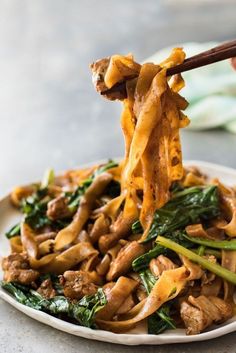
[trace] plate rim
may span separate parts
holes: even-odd
[[[180,343],[188,343],[209,340],[236,331],[236,316],[230,320],[235,320],[212,329],[212,330],[195,335],[188,336],[177,334],[183,332],[185,329],[178,329],[177,332],[172,330],[169,330],[162,334],[158,335],[143,334],[125,333],[119,334],[103,330],[97,330],[77,325],[64,321],[44,312],[31,308],[17,302],[12,296],[7,293],[4,289],[0,288],[0,298],[2,299],[26,315],[37,321],[45,324],[59,330],[84,338],[106,342],[125,345],[158,345]],[[211,169],[230,174],[236,177],[236,169],[218,164],[205,161],[193,160],[187,160],[182,164],[187,165],[195,165],[201,168]],[[0,198],[0,204],[8,199],[9,199],[9,194]],[[80,167],[87,167],[94,163],[103,163],[104,159],[100,161],[96,161],[82,166]],[[113,159],[118,160],[118,157]]]

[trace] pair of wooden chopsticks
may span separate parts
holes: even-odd
[[[233,40],[220,45],[196,55],[189,58],[185,59],[183,63],[174,67],[167,69],[167,75],[169,76],[198,68],[231,58],[236,56],[236,40]],[[125,81],[118,83],[109,89],[100,93],[103,95],[109,96],[109,94],[117,92],[124,97],[126,97],[126,86]]]
[[[203,52],[197,55],[191,57],[187,59],[181,64],[169,69],[167,69],[167,75],[172,75],[183,72],[202,67],[213,63],[231,58],[235,56],[236,56],[236,40],[232,40],[234,41],[227,42],[221,45],[215,47],[209,50]]]

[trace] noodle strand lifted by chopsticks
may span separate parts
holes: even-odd
[[[145,239],[153,218],[155,210],[163,206],[169,200],[169,190],[172,182],[181,179],[183,175],[181,148],[179,136],[179,129],[188,125],[189,120],[180,110],[186,108],[187,103],[177,92],[185,85],[181,75],[176,75],[170,82],[166,74],[166,69],[183,62],[185,55],[181,48],[175,48],[169,58],[163,62],[160,66],[152,64],[145,64],[140,67],[138,78],[131,80],[126,84],[128,97],[124,101],[124,109],[122,114],[121,123],[125,141],[125,158],[123,162],[122,185],[122,191],[126,198],[123,216],[128,219],[134,219],[137,213],[137,192],[140,190],[144,191],[140,216],[141,223],[145,231],[141,240]],[[110,87],[126,77],[131,76],[137,74],[137,67],[130,57],[112,56],[103,81]]]

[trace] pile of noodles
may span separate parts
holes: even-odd
[[[86,191],[70,224],[58,232],[55,236],[44,240],[23,220],[21,226],[21,235],[11,239],[12,250],[18,252],[27,252],[31,268],[43,273],[54,273],[60,275],[71,269],[87,271],[97,283],[112,283],[112,289],[107,292],[108,303],[97,315],[96,322],[99,327],[117,332],[127,331],[152,314],[166,302],[178,296],[188,281],[199,279],[202,274],[198,266],[182,258],[182,266],[163,272],[149,294],[125,313],[113,319],[122,303],[137,289],[138,283],[127,271],[115,280],[107,276],[112,262],[116,259],[120,250],[130,238],[132,222],[140,218],[144,231],[141,237],[136,257],[148,250],[142,242],[146,237],[152,221],[155,210],[163,206],[170,198],[170,186],[174,181],[181,180],[184,186],[203,184],[202,178],[192,173],[184,174],[182,160],[179,130],[188,125],[189,120],[182,112],[187,106],[186,100],[177,93],[185,84],[180,74],[171,78],[167,77],[166,70],[183,62],[185,55],[181,48],[173,49],[169,58],[159,65],[148,63],[141,66],[133,61],[132,56],[111,56],[103,81],[109,89],[128,75],[134,78],[126,82],[127,98],[123,100],[123,108],[121,123],[125,141],[125,157],[119,165],[97,176]],[[226,222],[219,226],[228,236],[235,236],[236,210],[235,191],[227,189],[218,183],[222,198]],[[96,170],[97,166],[86,170],[69,172],[59,180],[59,184],[49,187],[49,191],[55,198],[64,192],[63,187],[71,188],[81,183]],[[105,189],[113,179],[121,183],[121,194],[107,203],[100,202]],[[16,204],[18,199],[33,192],[29,189],[25,195],[19,195],[22,190],[16,190],[12,197]],[[230,261],[227,254],[224,263],[233,268],[236,262],[232,255]],[[86,227],[88,220],[93,224],[89,231]]]

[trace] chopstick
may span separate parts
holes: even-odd
[[[235,40],[228,42],[196,55],[191,57],[187,59],[181,64],[169,69],[167,69],[167,75],[172,75],[183,72],[198,68],[231,58],[235,56],[236,56],[236,40]]]
[[[183,63],[174,67],[167,69],[167,75],[169,76],[198,68],[231,58],[236,56],[236,39],[231,41],[227,42],[208,50],[201,53],[193,56],[189,58],[185,59]],[[126,89],[126,81],[123,81],[116,84],[111,88],[101,92],[101,94],[107,96],[112,93],[119,91],[120,95],[121,95],[125,98],[127,96]]]

